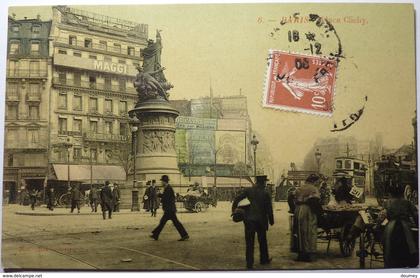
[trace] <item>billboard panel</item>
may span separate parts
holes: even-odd
[[[246,133],[238,131],[216,131],[216,150],[218,151],[217,156],[217,164],[231,164],[233,165],[239,162],[245,162],[245,139]]]
[[[215,132],[212,130],[186,130],[187,138],[187,142],[188,153],[192,164],[214,164]]]

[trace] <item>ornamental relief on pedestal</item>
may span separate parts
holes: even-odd
[[[157,153],[174,152],[175,146],[174,133],[170,131],[144,131],[143,136],[143,153]]]

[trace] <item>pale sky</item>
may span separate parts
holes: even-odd
[[[76,7],[89,11],[142,23],[149,24],[149,37],[154,38],[156,28],[161,29],[163,42],[162,65],[166,67],[166,78],[176,86],[171,91],[171,99],[190,99],[208,95],[211,77],[214,95],[227,95],[238,94],[240,88],[248,100],[248,107],[254,129],[261,135],[260,142],[269,146],[278,170],[288,167],[291,161],[301,164],[304,157],[318,137],[344,135],[353,136],[363,140],[373,138],[376,132],[382,132],[385,146],[394,147],[411,143],[413,135],[411,121],[416,108],[415,87],[414,18],[412,6],[407,4],[366,4],[276,4],[202,5],[93,6]],[[300,45],[290,45],[284,32],[272,39],[269,35],[283,17],[289,16],[296,12],[302,15],[313,13],[338,21],[333,24],[341,39],[345,58],[339,63],[335,91],[335,110],[332,118],[262,108],[261,103],[268,50],[273,49],[302,52]],[[358,122],[344,133],[330,133],[334,121],[339,121],[362,106],[365,94],[369,97],[364,114]],[[51,18],[51,7],[20,7],[10,9],[9,14],[15,13],[17,18],[34,18],[39,13],[44,20]],[[294,25],[286,24],[285,30],[305,27],[301,24]]]

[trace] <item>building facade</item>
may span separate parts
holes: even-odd
[[[128,111],[134,108],[138,96],[133,84],[137,72],[136,67],[142,64],[141,50],[147,45],[148,27],[145,25],[91,13],[63,6],[53,7],[50,54],[53,58],[52,69],[51,106],[50,120],[51,124],[49,161],[52,166],[50,170],[57,180],[70,179],[77,179],[76,174],[80,175],[80,169],[71,173],[72,165],[83,165],[89,177],[89,167],[96,166],[95,173],[107,173],[116,172],[121,173],[121,166],[128,175],[129,154],[131,146],[130,141],[130,129]],[[96,174],[92,182],[102,182],[106,179],[120,179],[121,175],[117,177]],[[59,167],[67,163],[70,167]]]
[[[240,175],[246,176],[250,174],[253,161],[250,142],[251,138],[251,124],[247,108],[247,100],[245,96],[237,95],[238,96],[218,97],[209,97],[187,100],[174,100],[170,103],[182,113],[176,120],[176,145],[179,167],[184,176],[188,177],[207,176],[239,177]]]
[[[49,54],[49,37],[51,25],[51,21],[43,21],[39,18],[18,20],[9,16],[8,23],[8,46],[6,84],[6,105],[4,153],[4,197],[7,202],[16,202],[19,191],[26,187],[42,189],[47,174],[48,156],[48,141],[49,127],[48,123],[49,109],[49,92],[51,77],[51,58]]]

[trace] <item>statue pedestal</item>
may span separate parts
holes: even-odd
[[[171,106],[166,100],[155,99],[139,103],[130,113],[134,113],[139,120],[137,135],[136,177],[136,181],[145,181],[154,179],[158,182],[162,175],[168,175],[170,178],[170,182],[176,182],[180,174],[178,167],[175,146],[175,119],[179,116],[179,112]]]

